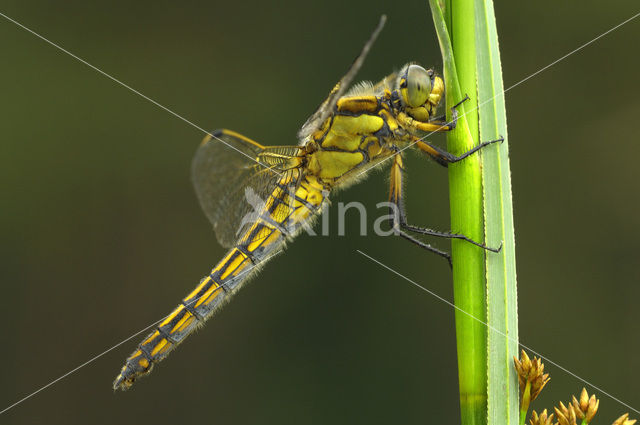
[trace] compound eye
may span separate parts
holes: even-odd
[[[418,65],[411,65],[408,67],[406,81],[407,79],[407,104],[411,107],[415,108],[424,105],[427,101],[432,89],[430,76],[424,68]]]

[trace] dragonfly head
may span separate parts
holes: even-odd
[[[408,64],[399,72],[395,88],[399,91],[402,102],[407,113],[417,120],[426,121],[435,114],[436,109],[444,93],[444,84],[442,79],[431,69],[427,70],[419,65],[413,64]]]

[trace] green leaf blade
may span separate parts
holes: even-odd
[[[517,424],[519,419],[519,405],[518,382],[512,361],[518,350],[517,292],[515,262],[515,245],[506,115],[497,31],[492,0],[476,0],[476,35],[478,90],[480,126],[479,131],[482,142],[504,137],[505,141],[499,145],[484,149],[482,153],[485,226],[485,241],[490,246],[502,245],[501,255],[486,255],[487,287],[487,323],[490,329],[488,336],[488,422],[492,424]]]

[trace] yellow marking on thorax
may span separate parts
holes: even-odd
[[[343,116],[339,115],[334,117],[330,132],[334,132],[342,134],[370,134],[375,132],[382,128],[383,123],[383,119],[376,115],[364,114],[359,116]]]
[[[372,159],[379,155],[382,151],[382,147],[378,138],[374,136],[367,136],[362,142],[359,149],[365,150],[368,154],[369,158]]]
[[[315,140],[319,140],[325,135],[329,128],[329,125],[331,120],[327,119],[322,125],[321,128],[312,133],[312,138]]]
[[[344,151],[348,151],[353,152],[358,148],[360,141],[361,137],[360,135],[346,134],[342,133],[330,132],[321,143],[322,148],[336,148]]]
[[[364,155],[360,152],[322,151],[317,151],[310,155],[308,166],[309,170],[316,176],[323,179],[334,179],[340,177],[357,166],[364,160]]]
[[[379,113],[384,119],[385,120],[390,131],[394,132],[398,129],[399,125],[397,121],[390,112],[386,109],[382,109]]]
[[[336,148],[348,151],[352,151],[356,150],[360,142],[360,135],[371,134],[381,129],[384,123],[383,119],[376,115],[363,114],[359,116],[343,116],[339,115],[334,117],[333,122],[329,131],[322,142],[322,148]]]
[[[340,115],[335,115],[332,119],[328,119],[325,124],[330,122],[331,126],[326,133],[322,133],[316,140],[320,145],[320,149],[308,155],[307,168],[310,174],[322,179],[330,180],[339,178],[361,164],[365,159],[363,154],[357,151],[361,146],[363,136],[371,135],[383,128],[386,119],[393,121],[397,129],[397,125],[388,111],[381,111],[384,117],[368,113],[377,110],[378,102],[374,95],[361,97],[340,99],[338,103],[338,109],[364,113],[358,116]],[[371,147],[374,152],[368,152],[370,157],[378,149]]]
[[[374,96],[359,96],[355,97],[344,97],[340,98],[337,102],[337,110],[341,112],[345,111],[354,113],[363,112],[373,112],[377,109],[378,103],[378,99]]]

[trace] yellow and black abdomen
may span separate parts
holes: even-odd
[[[162,360],[179,344],[200,325],[217,311],[242,285],[258,267],[280,251],[287,237],[293,237],[312,216],[319,212],[326,194],[314,177],[303,177],[292,194],[284,183],[291,184],[290,178],[277,185],[238,242],[200,283],[156,328],[148,337],[143,340],[127,360],[120,373],[114,382],[114,389],[128,389],[137,378],[150,372],[154,364]]]

